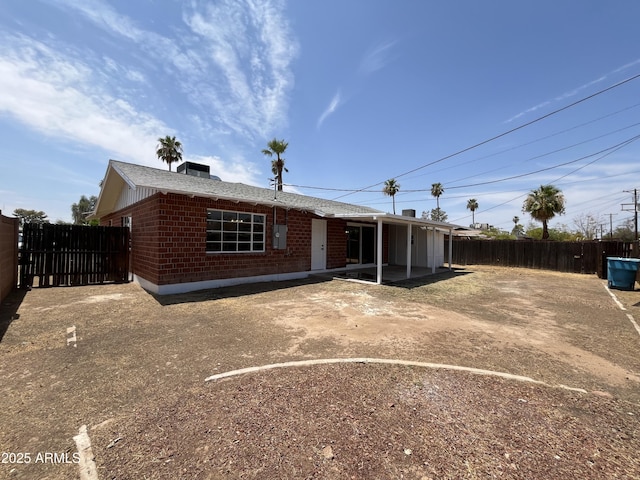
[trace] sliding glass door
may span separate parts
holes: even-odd
[[[375,230],[376,226],[349,224],[346,229],[347,237],[347,265],[358,265],[375,264],[375,259],[376,247],[375,243],[376,239]]]

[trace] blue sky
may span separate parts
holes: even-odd
[[[260,153],[271,138],[287,139],[285,186],[290,191],[361,204],[391,212],[391,199],[381,193],[384,180],[395,177],[402,187],[396,198],[397,210],[412,208],[419,213],[436,207],[430,184],[440,181],[446,189],[439,202],[452,223],[467,225],[472,221],[466,200],[477,198],[476,221],[511,230],[513,216],[530,221],[520,208],[529,190],[551,182],[565,193],[567,212],[550,225],[563,223],[572,228],[579,215],[593,214],[608,226],[610,212],[615,226],[632,216],[619,207],[633,200],[628,190],[639,188],[640,78],[632,80],[522,128],[526,124],[640,74],[640,1],[563,1],[461,0],[457,2],[404,0],[208,1],[0,0],[0,129],[3,147],[0,157],[0,208],[5,215],[17,208],[44,210],[51,220],[71,221],[70,206],[83,195],[97,195],[109,158],[167,169],[155,156],[157,138],[175,134],[184,146],[184,159],[209,164],[212,172],[224,179],[269,187],[270,160]]]

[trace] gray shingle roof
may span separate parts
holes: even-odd
[[[332,216],[339,215],[380,214],[384,212],[367,207],[286,192],[278,192],[275,200],[273,190],[239,183],[234,183],[208,179],[134,164],[111,160],[110,164],[132,187],[144,187],[156,189],[165,192],[183,193],[190,195],[210,197],[267,205],[274,205],[301,210],[312,211],[322,215]]]

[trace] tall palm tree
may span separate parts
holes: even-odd
[[[392,197],[393,206],[393,210],[394,216],[396,212],[395,207],[395,196],[397,192],[398,192],[400,188],[400,184],[398,184],[396,180],[392,178],[386,181],[385,180],[385,185],[382,191],[386,195]]]
[[[274,138],[266,144],[268,148],[262,150],[262,154],[272,157],[275,153],[276,159],[272,161],[272,173],[275,175],[277,183],[277,190],[281,192],[283,188],[282,171],[288,172],[288,170],[285,166],[285,159],[281,157],[288,147],[288,143],[283,140],[278,140]]]
[[[466,208],[470,210],[472,213],[472,224],[476,225],[475,224],[475,212],[478,208],[479,206],[477,200],[474,198],[468,200]]]
[[[435,197],[437,201],[437,207],[438,211],[440,209],[439,204],[439,198],[444,192],[444,188],[442,184],[440,183],[433,183],[431,187],[431,195]]]
[[[558,188],[552,185],[543,185],[536,189],[531,191],[525,200],[523,206],[523,212],[529,213],[533,219],[542,222],[543,228],[542,239],[549,239],[548,225],[548,221],[553,218],[557,214],[564,214],[565,210],[565,201],[564,196]]]
[[[171,171],[171,164],[182,160],[182,145],[180,141],[176,140],[176,137],[167,135],[166,137],[158,139],[159,145],[158,143],[156,154],[159,159],[165,162],[169,165],[169,171]]]

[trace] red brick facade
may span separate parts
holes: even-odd
[[[132,272],[157,286],[183,283],[310,271],[311,265],[311,251],[312,219],[318,217],[311,213],[277,208],[275,212],[277,224],[287,224],[287,249],[275,250],[272,245],[273,207],[175,194],[164,194],[158,193],[131,206],[101,218],[101,225],[122,225],[122,217],[130,216],[132,227]],[[261,214],[266,215],[265,251],[258,253],[206,253],[207,208]],[[328,218],[327,223],[327,270],[346,266],[346,220]],[[385,262],[388,257],[388,228],[383,228]]]

